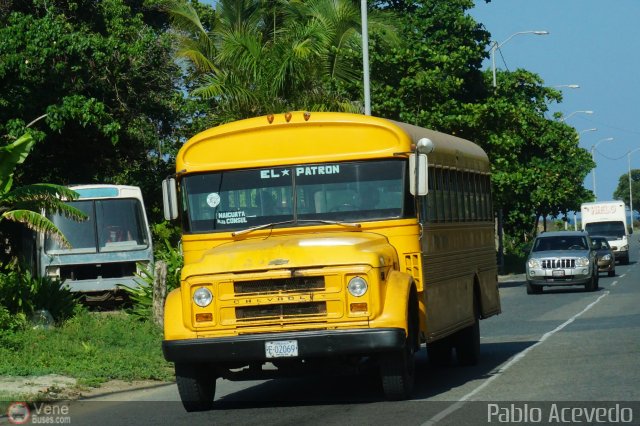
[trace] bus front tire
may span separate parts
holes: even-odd
[[[416,322],[418,317],[412,309],[409,319],[408,335],[403,348],[393,351],[380,354],[380,373],[384,395],[387,399],[396,401],[409,399],[412,393],[415,381],[415,354],[417,346]]]
[[[184,407],[187,412],[202,411],[210,410],[213,406],[213,402],[216,386],[216,376],[213,369],[208,364],[193,364],[175,363],[175,369],[176,381],[180,397]]]

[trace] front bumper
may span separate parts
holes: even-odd
[[[586,274],[575,274],[576,270],[567,269],[563,271],[564,275],[562,276],[553,276],[553,271],[550,269],[536,269],[534,270],[527,270],[527,280],[530,284],[544,286],[560,286],[583,285],[587,283],[592,279],[591,270],[587,269]]]
[[[629,258],[629,251],[627,250],[623,251],[613,251],[615,258],[616,261],[627,262],[628,264]]]
[[[298,346],[298,358],[314,358],[341,355],[362,355],[393,350],[403,348],[406,338],[404,329],[398,328],[378,329],[332,330],[258,334],[227,337],[178,340],[163,340],[162,345],[163,353],[166,360],[172,362],[237,362],[266,361],[272,359],[267,359],[265,352],[265,342],[272,341],[297,340]]]
[[[614,270],[615,268],[615,260],[611,260],[607,261],[598,261],[598,271],[601,272],[609,272]]]

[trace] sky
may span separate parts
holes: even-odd
[[[563,103],[550,105],[549,117],[560,111],[566,118],[566,123],[574,127],[580,135],[580,146],[591,152],[597,165],[595,172],[595,191],[598,201],[611,201],[620,177],[628,172],[629,167],[640,169],[640,151],[627,155],[640,146],[640,33],[640,0],[492,0],[488,3],[484,0],[475,0],[475,7],[468,12],[490,32],[494,42],[504,43],[496,54],[496,68],[511,71],[522,68],[540,75],[547,86],[580,85],[579,89],[558,87],[563,93]],[[506,41],[512,35],[520,31],[548,30],[549,35],[520,34]],[[585,177],[584,186],[594,191],[594,171]],[[488,59],[483,66],[490,69],[491,63]],[[215,4],[215,0],[202,0],[206,3]],[[583,113],[575,111],[593,111],[592,115]]]
[[[595,170],[595,190],[598,202],[612,200],[620,177],[628,172],[630,159],[630,169],[640,169],[640,150],[627,154],[640,146],[640,24],[640,0],[491,0],[489,4],[482,0],[475,0],[475,7],[468,12],[491,33],[492,40],[501,43],[517,32],[540,30],[548,31],[549,35],[520,34],[508,40],[496,55],[496,68],[513,71],[520,68],[536,73],[543,79],[546,86],[579,85],[579,88],[559,88],[563,94],[563,103],[551,104],[549,118],[556,111],[568,118],[564,121],[580,133],[580,146],[592,152],[597,166]],[[584,180],[585,188],[593,190],[594,175],[591,171]],[[581,112],[571,115],[575,111],[594,111],[590,114]],[[487,60],[483,66],[490,68],[492,63]],[[594,127],[596,131],[583,131]]]

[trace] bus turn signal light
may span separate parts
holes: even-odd
[[[213,316],[212,313],[199,313],[195,315],[196,322],[210,322],[213,320]]]
[[[353,313],[360,313],[367,312],[368,308],[368,307],[367,303],[351,303],[350,306],[350,312]]]

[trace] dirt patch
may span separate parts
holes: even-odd
[[[128,382],[120,380],[114,380],[103,383],[96,387],[80,386],[75,378],[53,374],[49,375],[17,377],[11,376],[0,376],[0,400],[20,398],[31,400],[73,400],[83,398],[89,398],[97,396],[157,386],[165,382],[146,380]]]

